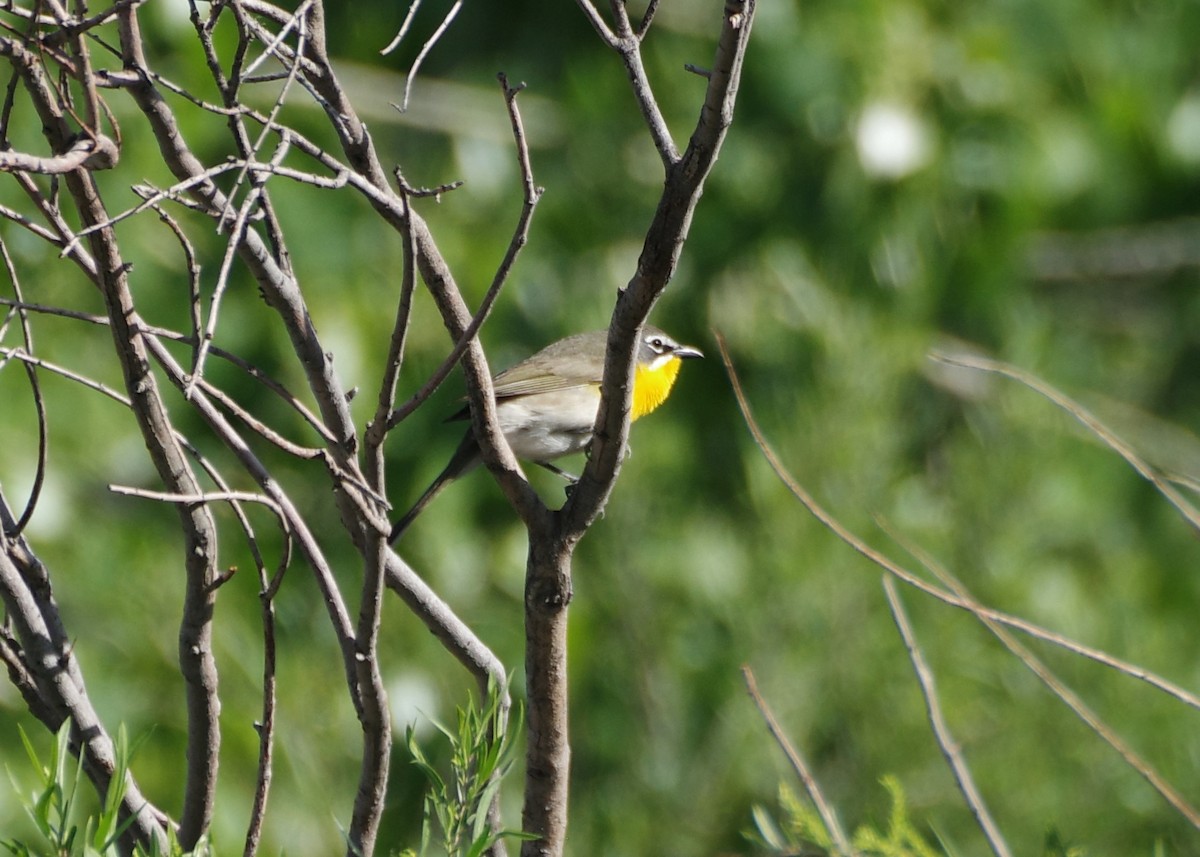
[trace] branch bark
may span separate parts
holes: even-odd
[[[599,515],[612,490],[627,448],[635,347],[645,321],[674,274],[703,187],[732,120],[741,71],[755,11],[755,0],[730,0],[726,3],[714,63],[703,106],[686,152],[676,154],[640,61],[640,38],[634,34],[621,4],[613,3],[617,24],[613,38],[587,0],[581,0],[593,24],[623,59],[651,135],[665,165],[665,185],[647,234],[636,272],[618,298],[610,325],[602,394],[588,464],[561,512],[525,517],[529,532],[525,595],[526,671],[529,693],[524,830],[540,837],[522,845],[523,857],[562,855],[565,840],[569,772],[567,652],[568,606],[572,596],[571,571],[574,548]]]

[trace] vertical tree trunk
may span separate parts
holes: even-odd
[[[567,651],[568,606],[572,595],[570,572],[574,543],[557,538],[541,538],[531,531],[525,593],[527,703],[528,707],[525,800],[523,815],[523,831],[539,835],[539,839],[525,842],[521,852],[524,857],[559,857],[563,852],[567,818],[569,770]]]

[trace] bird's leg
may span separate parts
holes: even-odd
[[[567,481],[572,488],[579,478],[565,471],[553,464],[548,462],[537,462],[540,466],[561,477]]]

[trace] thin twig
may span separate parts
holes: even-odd
[[[65,153],[52,156],[41,156],[10,150],[0,152],[0,172],[22,172],[54,175],[67,173],[85,166],[92,169],[109,169],[116,165],[119,150],[111,139],[103,136],[79,138]]]
[[[977,616],[994,636],[1032,672],[1098,736],[1107,743],[1165,799],[1173,806],[1195,827],[1200,830],[1200,813],[1147,762],[1143,759],[1113,730],[1096,715],[1084,701],[1068,687],[1039,659],[997,622],[984,615],[982,611],[972,609],[972,613]],[[970,605],[975,600],[957,578],[926,554],[918,551],[915,555],[941,581],[950,588],[959,599]]]
[[[213,346],[210,350],[212,355],[227,361],[265,387],[291,408],[326,442],[332,443],[334,439],[329,431],[314,414],[285,387],[260,369],[232,352]],[[108,317],[0,297],[0,305],[17,306],[31,312],[43,313],[105,326],[109,324]],[[143,324],[138,329],[142,334],[194,346],[197,341],[195,337],[161,327]],[[314,449],[297,445],[279,436],[279,446],[305,458],[314,457]],[[206,382],[205,390],[222,396],[224,401],[233,402]],[[234,403],[229,405],[230,409],[240,415],[249,412]],[[256,424],[252,418],[249,423]]]
[[[191,388],[202,378],[206,356],[215,338],[221,300],[228,286],[233,260],[238,251],[247,228],[248,219],[256,207],[264,189],[257,184],[248,194],[233,220],[230,236],[209,304],[208,320],[202,333],[193,361],[191,373],[192,384],[185,392],[185,397],[190,396]],[[284,158],[288,149],[287,138],[284,136],[272,159],[273,165]],[[218,217],[218,232],[224,220],[225,210]],[[227,204],[233,197],[229,196],[226,200]]]
[[[603,42],[611,48],[618,49],[618,39],[601,15],[592,0],[576,0],[576,3]]]
[[[407,110],[412,87],[420,67],[425,59],[453,21],[462,7],[464,0],[455,0],[455,1],[431,36],[425,42],[415,58],[408,72],[403,92],[403,97],[398,109],[402,112]]]
[[[981,357],[964,354],[951,354],[933,350],[930,354],[931,359],[948,365],[963,367],[1000,375],[1015,380],[1046,398],[1070,414],[1123,459],[1167,500],[1194,529],[1200,532],[1200,512],[1126,442],[1080,404],[1043,381],[1009,364]]]
[[[639,40],[644,40],[654,19],[659,6],[659,0],[649,0],[646,9],[643,14],[642,19],[636,30],[636,35]]]
[[[385,56],[389,54],[397,48],[403,40],[411,26],[413,20],[420,5],[420,0],[410,0],[409,8],[401,25],[396,34],[388,45],[381,50],[380,54]]]
[[[896,589],[894,578],[885,574],[882,579],[892,616],[904,642],[924,699],[930,724],[936,740],[950,767],[961,792],[996,857],[1012,857],[1007,844],[991,816],[975,784],[960,747],[951,734],[937,698],[934,676],[925,659]]]
[[[381,451],[390,428],[388,417],[393,408],[406,346],[414,292],[416,283],[415,252],[411,232],[403,235],[401,278],[397,307],[379,388],[375,415],[364,433],[364,443],[367,455],[367,473],[373,487],[382,494],[385,490],[384,458]],[[404,205],[408,205],[407,197],[403,197]]]
[[[856,854],[834,810],[827,801],[817,781],[806,762],[788,738],[767,702],[760,692],[752,668],[744,664],[741,669],[748,692],[759,711],[773,737],[785,754],[817,810],[838,854],[844,857],[852,857]]]
[[[257,503],[268,507],[280,519],[281,527],[286,528],[286,522],[279,504],[267,496],[251,492],[226,490],[201,492],[197,494],[184,494],[160,491],[116,484],[109,484],[109,490],[117,494],[177,504],[202,504],[214,502],[246,502]]]
[[[23,512],[8,535],[15,536],[23,532],[30,520],[37,506],[45,480],[48,456],[48,419],[45,402],[35,364],[26,361],[23,365],[30,387],[37,421],[38,445],[34,479]],[[11,283],[16,301],[24,303],[19,277],[6,243],[0,238],[0,254]],[[30,354],[34,353],[33,334],[27,311],[17,305],[13,310],[20,322],[25,353]],[[0,340],[4,330],[0,327]]]
[[[27,354],[24,350],[0,346],[0,357],[7,359],[15,359],[35,366],[73,381],[102,394],[127,407],[131,406],[129,398],[118,391],[102,383],[89,378],[67,368],[35,356]]]
[[[1025,620],[982,605],[969,598],[962,598],[933,585],[873,548],[847,528],[815,500],[786,469],[764,436],[751,411],[722,335],[719,331],[713,330],[714,335],[743,418],[759,450],[782,483],[816,520],[842,541],[866,559],[912,587],[943,602],[1093,660],[1146,683],[1194,709],[1200,710],[1200,697],[1150,671],[1069,639]]]
[[[773,470],[790,491],[814,517],[852,548],[877,565],[906,582],[944,601],[967,609],[982,619],[1007,648],[1015,654],[1075,713],[1091,727],[1095,733],[1108,743],[1194,826],[1200,828],[1200,815],[1181,795],[1104,724],[1085,704],[1009,634],[1000,624],[1011,624],[1025,631],[1027,626],[1006,620],[989,609],[973,606],[969,599],[945,594],[908,572],[861,541],[814,501],[786,470],[765,439],[751,412],[733,366],[723,336],[714,331],[723,360],[744,419],[757,445]],[[1182,699],[1192,696],[1184,692],[1176,695]]]

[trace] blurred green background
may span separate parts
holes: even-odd
[[[731,132],[697,212],[679,270],[653,321],[711,356],[686,366],[671,402],[634,429],[631,456],[606,513],[578,550],[571,636],[573,767],[569,853],[591,857],[747,853],[752,804],[771,804],[789,772],[744,690],[738,666],[747,663],[848,827],[885,824],[888,802],[879,777],[896,775],[918,823],[961,856],[987,853],[928,729],[924,706],[873,568],[812,520],[773,476],[744,429],[710,331],[723,331],[759,421],[795,477],[848,526],[903,562],[905,552],[876,525],[880,519],[954,571],[983,600],[1195,688],[1200,684],[1196,534],[1130,468],[1044,399],[1007,380],[934,367],[930,347],[969,347],[1021,366],[1077,397],[1168,472],[1200,478],[1200,216],[1200,5],[1190,1],[762,2]],[[507,246],[520,206],[519,181],[496,71],[529,85],[521,97],[537,182],[546,188],[527,247],[482,337],[497,369],[570,332],[605,326],[617,289],[631,276],[662,176],[621,67],[572,4],[468,4],[415,79],[409,113],[396,113],[408,66],[447,4],[423,5],[408,43],[380,58],[406,11],[400,3],[329,4],[331,49],[384,158],[418,187],[465,179],[464,188],[420,206],[461,284],[477,302]],[[114,403],[47,376],[52,471],[28,536],[47,563],[99,711],[143,741],[133,769],[150,797],[172,813],[180,802],[184,704],[175,655],[182,568],[173,510],[107,492],[108,483],[158,487],[132,420]],[[1200,854],[1198,833],[967,615],[903,591],[953,730],[1014,853],[1038,853],[1049,830],[1095,855]],[[263,854],[335,854],[354,799],[359,733],[319,596],[304,566],[295,567],[279,595],[279,751]],[[372,408],[399,283],[401,244],[358,196],[272,184],[315,321],[364,425]],[[404,538],[402,553],[521,678],[524,531],[482,471],[447,490]],[[215,843],[220,854],[240,851],[253,784],[262,653],[255,576],[230,515],[221,509],[222,562],[243,569],[221,592],[216,623],[225,734]],[[1200,803],[1198,714],[1133,680],[1043,646],[1033,648],[1186,796]],[[393,597],[385,614],[386,675],[397,725],[450,719],[473,683]],[[666,0],[645,46],[647,66],[677,142],[686,144],[704,84],[682,66],[710,63],[722,5],[714,0]],[[162,326],[187,327],[186,282],[177,245],[152,216],[120,225],[143,315]],[[403,508],[446,461],[460,430],[441,424],[463,390],[457,377],[390,440],[390,498]],[[302,389],[286,340],[243,271],[235,271],[216,341]],[[24,375],[11,363],[0,374],[0,483],[13,504],[23,503],[33,471],[36,425]],[[98,297],[52,250],[6,222],[0,225],[29,300],[100,312]],[[151,57],[169,77],[216,101],[180,0],[142,8]],[[353,605],[360,571],[336,520],[319,465],[292,462],[261,451],[316,522]],[[120,93],[108,97],[125,135],[120,169],[98,176],[113,210],[135,204],[134,182],[170,183],[140,118]],[[39,354],[119,387],[107,331],[59,319],[35,320]],[[416,843],[422,780],[398,749],[383,840],[389,850]],[[447,337],[425,295],[418,299],[402,395],[416,390],[446,352]],[[306,444],[312,434],[226,364],[209,361],[211,376]],[[223,124],[175,99],[189,141],[210,164],[232,153]],[[15,725],[37,728],[9,686],[0,686],[0,760],[27,779]],[[215,283],[223,244],[207,223],[180,211],[202,257],[205,289]],[[177,422],[239,487],[251,487],[173,393]],[[322,115],[298,98],[281,115],[332,150]],[[18,801],[0,797],[0,832],[20,834]],[[269,516],[252,509],[271,562],[278,556]],[[520,774],[506,792],[509,825],[519,824]],[[562,486],[539,472],[530,476],[557,503]],[[2,182],[0,204],[22,206],[15,183]]]

